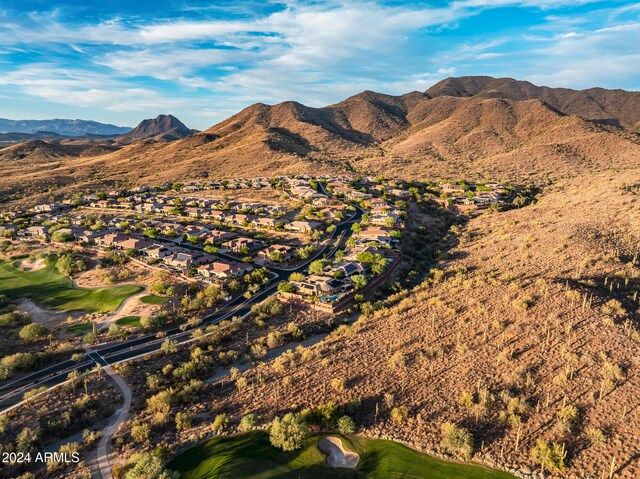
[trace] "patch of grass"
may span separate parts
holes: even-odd
[[[140,298],[141,301],[148,304],[163,304],[171,300],[171,298],[167,297],[163,297],[152,295],[148,295]]]
[[[271,446],[267,434],[261,431],[252,432],[226,437],[218,437],[185,451],[170,462],[168,468],[179,472],[181,479],[240,479],[296,479],[300,477],[307,479],[362,479],[366,478],[385,479],[395,478],[414,479],[514,479],[512,475],[500,471],[488,469],[481,466],[440,461],[391,441],[366,439],[354,436],[340,436],[346,448],[360,454],[360,462],[355,470],[334,469],[326,465],[326,457],[317,447],[317,442],[323,436],[315,435],[307,438],[301,451],[283,452]]]
[[[127,316],[119,319],[115,322],[120,326],[133,327],[140,327],[140,317],[138,316]]]
[[[85,322],[83,323],[78,323],[71,326],[67,329],[67,333],[74,334],[78,336],[85,334],[92,330],[92,324],[89,322]]]
[[[26,272],[6,262],[0,263],[0,291],[11,299],[28,298],[43,306],[65,311],[104,312],[111,312],[118,308],[126,298],[142,290],[142,287],[133,285],[109,287],[94,289],[74,288],[70,279],[55,268],[55,263],[51,261],[44,268],[36,271]]]

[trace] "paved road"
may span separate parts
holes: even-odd
[[[80,361],[63,361],[0,386],[0,413],[21,402],[25,392],[45,386],[50,387],[63,383],[71,371],[88,372],[97,364],[108,366],[152,352],[160,350],[161,344],[168,338],[181,343],[189,340],[192,333],[193,327],[182,330],[178,327],[170,327],[164,331],[165,335],[159,339],[155,333],[115,343],[107,343],[94,346],[91,354],[85,354]],[[344,246],[351,234],[351,225],[361,219],[363,211],[358,208],[353,216],[336,227],[329,242],[312,258],[302,265],[292,270],[270,267],[272,277],[261,290],[249,299],[240,296],[232,300],[217,311],[203,319],[202,325],[217,324],[224,320],[237,316],[241,317],[250,312],[252,306],[264,300],[277,291],[277,286],[293,272],[303,272],[311,262],[321,256],[333,257],[338,249]],[[200,250],[199,246],[183,245],[195,250]],[[218,254],[221,258],[228,255]]]

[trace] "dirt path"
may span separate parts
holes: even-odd
[[[122,408],[116,411],[110,420],[109,424],[105,429],[97,449],[97,459],[99,471],[98,477],[105,479],[113,479],[111,465],[109,448],[111,439],[118,429],[121,424],[128,418],[132,400],[132,391],[122,377],[118,375],[110,365],[103,366],[103,370],[112,379],[122,392],[123,398],[123,404]],[[89,346],[83,345],[84,348],[87,353],[93,352]]]
[[[116,323],[120,319],[127,316],[134,316],[132,315],[140,316],[138,309],[141,305],[140,299],[148,294],[145,288],[140,292],[125,299],[120,305],[117,310],[110,314],[97,324],[97,329],[108,329],[111,325]]]
[[[360,456],[356,453],[351,451],[347,451],[343,446],[341,439],[333,436],[329,436],[318,441],[318,447],[323,453],[327,454],[327,463],[334,468],[346,468],[353,469],[359,464]]]
[[[125,281],[112,286],[126,286],[128,285],[139,286],[143,288],[143,290],[136,294],[125,299],[116,310],[104,318],[101,322],[97,323],[97,329],[107,329],[119,319],[123,317],[142,314],[137,314],[136,308],[142,307],[139,301],[141,297],[148,295],[147,286],[131,281]],[[111,286],[82,287],[78,285],[75,279],[71,279],[73,288],[92,289],[101,289]]]

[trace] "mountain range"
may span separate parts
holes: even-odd
[[[61,136],[80,137],[87,135],[119,135],[129,132],[132,128],[100,123],[95,121],[75,119],[24,120],[20,120],[0,119],[0,133],[24,133],[31,134],[39,132],[48,132],[55,133]]]
[[[148,183],[210,176],[255,176],[279,174],[347,172],[428,179],[468,176],[497,179],[550,179],[613,167],[622,168],[638,164],[640,156],[640,92],[595,88],[581,91],[561,88],[538,87],[528,82],[488,77],[460,77],[443,80],[424,92],[413,92],[396,96],[366,91],[332,105],[316,109],[290,100],[276,105],[255,104],[202,132],[190,130],[172,116],[163,116],[143,122],[131,132],[109,140],[75,140],[44,142],[47,146],[24,143],[0,150],[0,166],[25,176],[27,185],[62,185],[78,187],[106,183]],[[16,189],[11,193],[17,198],[25,193]]]

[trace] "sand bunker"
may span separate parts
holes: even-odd
[[[359,462],[360,457],[357,453],[345,450],[342,444],[342,440],[336,437],[329,436],[320,440],[318,443],[318,447],[323,453],[327,454],[327,462],[331,467],[338,468],[355,468]]]
[[[17,266],[21,269],[25,271],[36,271],[42,269],[47,266],[44,259],[37,259],[35,260],[27,259],[19,262]]]
[[[17,309],[20,311],[27,312],[33,321],[42,325],[51,326],[61,321],[64,321],[69,314],[61,311],[43,308],[31,300],[27,299],[22,299],[17,302]]]

